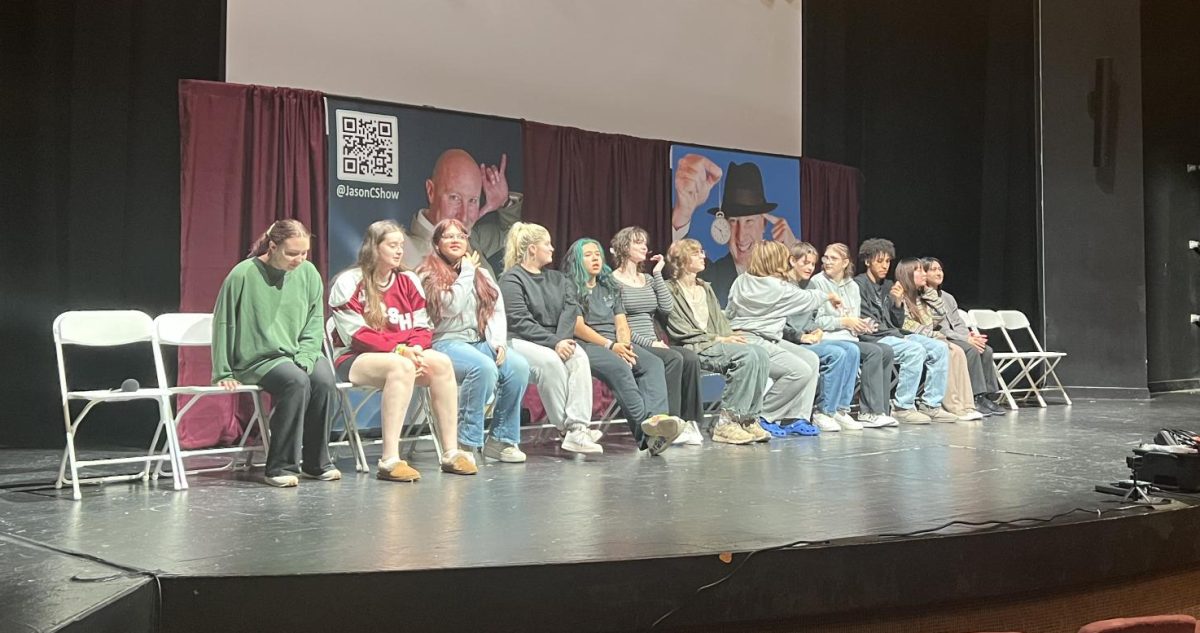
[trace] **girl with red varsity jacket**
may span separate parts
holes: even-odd
[[[344,271],[332,281],[329,300],[334,328],[333,338],[336,373],[340,380],[380,389],[383,454],[377,466],[377,478],[394,481],[416,481],[421,475],[399,457],[399,441],[414,385],[428,387],[437,431],[446,449],[441,458],[442,471],[458,474],[476,474],[477,468],[471,455],[457,448],[457,386],[451,362],[445,355],[431,349],[432,333],[416,275],[401,268],[404,234],[399,225],[387,219],[369,225],[355,266]]]

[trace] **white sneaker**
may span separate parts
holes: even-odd
[[[562,449],[568,451],[586,454],[598,454],[603,453],[603,447],[594,441],[588,429],[580,427],[567,432],[561,445]]]
[[[841,430],[841,426],[831,417],[824,413],[814,412],[812,419],[812,424],[818,428],[822,432],[837,432]]]
[[[896,418],[885,414],[861,414],[858,419],[866,428],[882,428],[898,426],[899,422]],[[873,419],[870,425],[863,416],[871,416]]]
[[[598,429],[590,429],[590,428],[586,431],[593,442],[598,442],[603,436],[603,432]]]
[[[865,426],[850,416],[846,411],[837,411],[832,417],[840,426],[844,430],[862,430]]]
[[[703,436],[699,430],[697,422],[693,421],[684,421],[683,429],[679,436],[673,442],[673,444],[679,445],[698,446],[703,444]]]
[[[270,486],[282,488],[293,487],[298,486],[298,476],[291,474],[286,473],[276,476],[268,476],[264,475],[263,482]]]
[[[886,422],[885,426],[890,427],[894,427],[899,426],[899,422],[894,416],[886,415],[880,415],[879,419]]]
[[[527,455],[515,445],[499,441],[489,437],[486,441],[482,450],[482,454],[485,458],[492,459],[505,463],[524,463],[527,459]]]
[[[982,413],[975,409],[968,409],[966,412],[958,416],[958,419],[962,421],[971,421],[980,420],[984,418]]]

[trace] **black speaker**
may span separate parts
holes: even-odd
[[[1116,123],[1115,119],[1117,107],[1116,98],[1116,88],[1113,78],[1113,57],[1102,57],[1095,60],[1094,89],[1090,96],[1089,110],[1093,119],[1093,167],[1104,168],[1111,165]]]

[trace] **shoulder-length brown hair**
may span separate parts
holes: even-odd
[[[440,252],[439,245],[441,239],[448,229],[455,228],[465,235],[469,233],[461,221],[452,218],[440,221],[434,228],[431,239],[432,248],[418,269],[427,298],[426,307],[432,322],[437,323],[442,319],[444,305],[442,299],[443,295],[453,284],[459,273],[458,268],[452,266]],[[480,266],[474,272],[474,289],[477,297],[476,308],[477,329],[481,338],[485,338],[487,324],[494,312],[499,294],[497,287],[488,277],[484,269]]]

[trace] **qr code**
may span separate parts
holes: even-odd
[[[397,117],[338,109],[336,113],[337,133],[338,180],[344,180],[379,183],[398,184]]]

